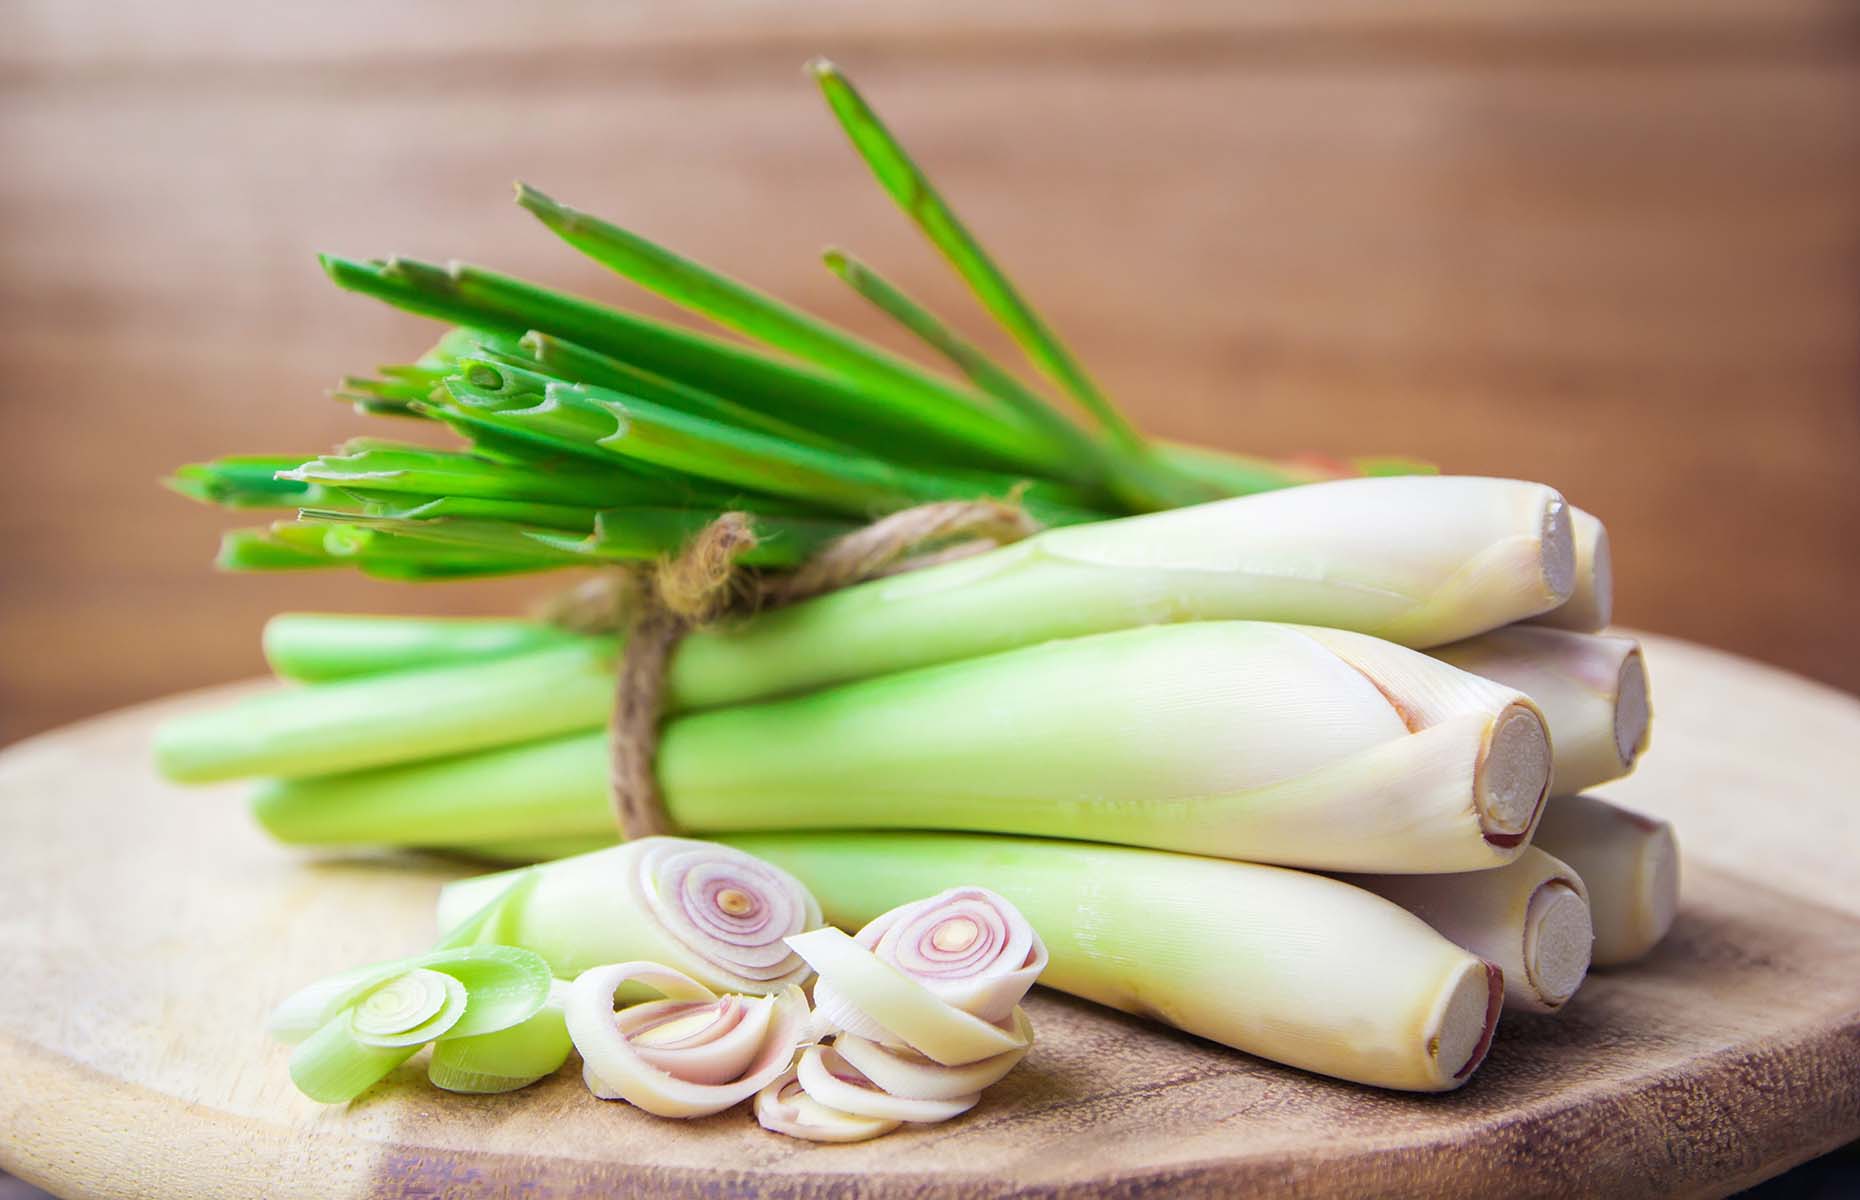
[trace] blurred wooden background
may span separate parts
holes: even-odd
[[[979,330],[963,297],[863,173],[798,69],[816,51],[845,64],[1031,292],[1150,430],[1258,451],[1407,452],[1459,471],[1540,477],[1605,517],[1614,532],[1621,619],[1749,653],[1854,689],[1860,678],[1860,9],[1848,3],[1549,0],[1418,4],[939,0],[888,3],[236,4],[10,0],[0,50],[0,438],[0,741],[131,700],[258,671],[259,623],[278,607],[499,611],[543,584],[398,586],[337,575],[217,577],[208,565],[223,517],[154,487],[171,465],[230,451],[319,450],[372,424],[320,395],[340,372],[413,356],[434,331],[325,284],[312,252],[462,256],[628,303],[640,299],[536,228],[507,198],[517,176],[868,332],[877,327],[816,263],[824,243],[847,244]]]

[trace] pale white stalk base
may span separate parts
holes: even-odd
[[[1587,634],[1534,626],[1512,626],[1428,652],[1435,658],[1524,693],[1538,704],[1548,722],[1554,751],[1553,792],[1565,796],[1630,773],[1648,744],[1651,718],[1648,682],[1640,647],[1633,638]]]
[[[1493,870],[1433,876],[1399,875],[1341,877],[1406,908],[1452,941],[1498,965],[1503,971],[1506,1008],[1537,1012],[1556,1012],[1576,991],[1588,972],[1593,936],[1584,881],[1571,867],[1533,845],[1511,864]]]
[[[1595,926],[1594,959],[1597,966],[1612,966],[1634,961],[1649,952],[1669,931],[1679,910],[1680,856],[1672,825],[1664,821],[1587,795],[1559,797],[1548,804],[1535,843],[1567,862],[1581,874],[1587,887]]]

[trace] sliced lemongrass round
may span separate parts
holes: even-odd
[[[435,1039],[456,1025],[467,1007],[467,988],[454,977],[429,969],[414,969],[386,981],[367,994],[351,1010],[350,1027],[357,1040],[379,1047],[420,1046]]]
[[[1008,900],[982,887],[959,887],[887,912],[860,930],[855,939],[950,1004],[993,1024],[1006,1021],[1048,963],[1048,950],[1024,916]]]
[[[632,1006],[616,1014],[616,1023],[636,1053],[645,1062],[691,1083],[721,1085],[740,1078],[759,1052],[767,1036],[773,1013],[773,999],[729,995],[710,1002],[671,1002],[678,1011],[663,1011],[645,1016],[636,1012],[647,1005]]]
[[[883,960],[839,929],[828,927],[787,938],[789,945],[821,975],[821,985],[827,985],[846,1005],[867,1016],[884,1030],[888,1041],[901,1042],[943,1066],[962,1065],[1024,1047],[1025,1042],[1014,1034],[949,1004],[913,978]]]
[[[860,1116],[829,1107],[810,1096],[798,1081],[795,1071],[791,1068],[756,1094],[754,1105],[757,1120],[765,1129],[810,1141],[834,1143],[858,1142],[880,1136],[897,1129],[902,1122]]]
[[[972,1108],[980,1099],[979,1092],[944,1100],[912,1099],[889,1094],[857,1070],[833,1047],[817,1044],[805,1050],[796,1069],[796,1077],[809,1096],[821,1104],[855,1116],[914,1123],[936,1123],[958,1116]]]
[[[466,990],[466,1006],[456,1026],[446,1031],[452,1036],[471,1036],[508,1027],[531,1017],[547,1001],[552,977],[546,963],[533,952],[513,946],[474,946],[441,950],[416,957],[357,968],[307,985],[281,1003],[268,1020],[268,1030],[280,1040],[294,1044],[305,1040],[388,981],[411,971],[426,969],[455,978]]]
[[[497,926],[507,940],[537,950],[561,976],[572,977],[595,966],[621,961],[651,961],[668,965],[719,992],[770,994],[806,980],[810,969],[782,942],[785,937],[821,924],[819,904],[791,875],[742,852],[715,843],[654,836],[536,867],[536,883],[510,901]],[[507,872],[449,884],[441,893],[438,918],[442,927],[457,925],[491,901],[517,877]]]
[[[1017,1007],[1011,1015],[1016,1034],[1026,1039],[1026,1046],[961,1066],[942,1066],[908,1049],[897,1049],[856,1035],[842,1034],[832,1044],[843,1058],[880,1089],[896,1097],[919,1100],[952,1100],[978,1093],[997,1082],[1024,1058],[1033,1041],[1033,1030],[1024,1010]]]
[[[492,1094],[513,1091],[555,1073],[564,1065],[573,1047],[566,1028],[563,1007],[569,985],[565,981],[554,980],[547,1004],[529,1019],[499,1031],[467,1037],[448,1037],[435,1041],[428,1069],[429,1082],[444,1090],[469,1094]]]
[[[658,1116],[695,1117],[719,1112],[750,1097],[788,1068],[807,1024],[807,1003],[799,988],[790,986],[783,993],[746,1002],[749,1007],[725,1029],[709,1023],[716,1036],[705,1041],[702,1031],[676,1030],[677,1036],[655,1047],[669,1054],[670,1044],[683,1041],[696,1075],[706,1079],[713,1074],[722,1053],[711,1049],[739,1028],[761,1022],[762,1037],[736,1078],[722,1083],[704,1082],[646,1060],[632,1043],[613,1007],[615,993],[626,983],[644,984],[661,992],[669,1000],[714,1004],[719,999],[706,987],[682,973],[656,963],[635,961],[593,968],[579,975],[569,990],[565,1008],[567,1029],[584,1062],[584,1078],[597,1096],[624,1099]],[[683,1019],[656,1009],[661,1024]]]

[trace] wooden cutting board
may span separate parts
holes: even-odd
[[[154,778],[146,746],[158,721],[227,694],[194,695],[106,717],[14,746],[0,758],[0,1166],[67,1197],[315,1197],[588,1196],[650,1192],[785,1196],[1057,1194],[1484,1196],[1725,1194],[1860,1134],[1860,701],[1767,668],[1673,641],[1649,639],[1658,718],[1653,755],[1635,778],[1605,792],[1675,819],[1686,856],[1684,908],[1672,936],[1646,963],[1594,976],[1561,1018],[1505,1017],[1488,1061],[1465,1090],[1441,1097],[1382,1093],[1289,1070],[1042,990],[1028,1002],[1041,1039],[1028,1059],[965,1118],[852,1147],[814,1146],[761,1132],[745,1109],[682,1124],[591,1099],[573,1070],[513,1095],[476,1098],[434,1092],[416,1062],[347,1108],[323,1108],[297,1095],[260,1025],[273,1002],[299,984],[349,965],[412,952],[431,939],[434,891],[468,865],[418,857],[311,860],[268,843],[246,820],[238,788],[184,791]]]

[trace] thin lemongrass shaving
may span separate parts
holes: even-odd
[[[765,1129],[805,1140],[829,1143],[846,1143],[868,1140],[899,1128],[900,1121],[859,1116],[828,1107],[809,1095],[798,1081],[795,1071],[791,1069],[761,1090],[755,1098],[754,1110],[758,1121]]]
[[[1025,1057],[1033,1041],[1033,1028],[1023,1009],[1016,1007],[1011,1014],[1015,1033],[1027,1043],[1021,1047],[965,1066],[942,1066],[910,1050],[893,1048],[849,1033],[836,1036],[833,1045],[843,1058],[880,1089],[893,1096],[910,1100],[950,1101],[978,1093],[1000,1080]]]
[[[760,1016],[741,1015],[739,1021],[710,1020],[704,1028],[715,1033],[676,1031],[679,1035],[657,1045],[659,1066],[645,1059],[632,1039],[664,1022],[649,1022],[631,1037],[613,1007],[615,993],[625,984],[642,984],[663,992],[667,1000],[717,1004],[719,998],[695,979],[659,964],[635,961],[593,968],[575,979],[564,1007],[568,1031],[584,1062],[584,1077],[597,1097],[623,1099],[658,1116],[682,1118],[710,1115],[751,1097],[788,1069],[807,1022],[807,1005],[801,990],[791,986],[778,995],[746,1001],[734,996],[728,1000],[760,1010]],[[719,1063],[740,1047],[731,1038],[732,1031],[759,1023],[762,1036],[734,1078],[724,1082],[701,1082],[714,1077]],[[695,1078],[683,1073],[689,1063]]]
[[[909,1099],[888,1094],[857,1070],[833,1047],[816,1044],[804,1051],[796,1071],[798,1080],[809,1096],[822,1104],[856,1116],[915,1123],[936,1123],[958,1116],[972,1108],[980,1099],[979,1092],[946,1100]]]
[[[963,1065],[1024,1047],[1025,1039],[945,1002],[917,980],[884,961],[842,931],[829,927],[788,938],[787,942],[847,1004],[870,1017],[892,1037],[945,1067]]]

